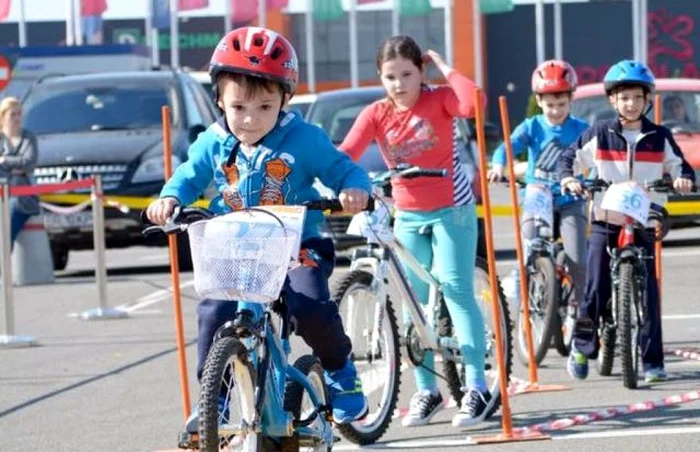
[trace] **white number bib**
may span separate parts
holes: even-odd
[[[553,224],[553,196],[550,189],[546,186],[539,184],[531,184],[526,185],[523,203],[523,221],[530,219],[537,218],[545,222],[551,227]]]
[[[651,200],[645,190],[635,182],[623,182],[611,185],[606,191],[603,197],[600,207],[601,209],[618,213],[632,218],[639,223],[646,225],[649,213]]]

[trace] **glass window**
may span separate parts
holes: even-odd
[[[171,102],[174,97],[168,86],[144,86],[140,84],[131,86],[94,86],[82,87],[59,85],[33,90],[24,105],[23,126],[37,135],[45,134],[105,130],[119,130],[158,127],[162,125],[162,106],[169,105],[173,110],[173,117],[177,118],[178,107]],[[59,114],[67,111],[71,114]]]

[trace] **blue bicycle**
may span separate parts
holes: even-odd
[[[286,452],[299,450],[330,451],[335,439],[332,428],[332,411],[320,361],[315,356],[305,355],[289,366],[291,325],[281,289],[300,237],[289,228],[290,223],[303,224],[303,206],[299,216],[299,206],[280,206],[276,212],[274,208],[254,208],[218,217],[208,210],[196,208],[179,209],[165,226],[148,226],[143,233],[162,232],[168,234],[188,232],[194,265],[195,288],[200,296],[216,299],[252,301],[239,304],[236,317],[222,326],[217,332],[205,363],[200,387],[198,436],[182,432],[178,447],[210,452],[223,450],[258,451],[278,450]],[[310,209],[321,209],[312,202],[306,206]]]

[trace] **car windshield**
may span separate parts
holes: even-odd
[[[340,144],[350,130],[360,112],[368,105],[383,96],[384,92],[382,91],[377,93],[376,97],[365,96],[359,97],[349,97],[346,99],[333,100],[331,101],[320,98],[315,102],[307,118],[308,122],[315,124],[323,128],[329,134],[334,144]]]
[[[158,127],[162,124],[161,106],[169,105],[177,118],[172,100],[175,96],[166,84],[139,83],[118,86],[102,85],[98,86],[68,87],[60,84],[37,89],[31,92],[24,105],[23,126],[37,135],[57,133],[80,132],[103,130],[119,130]]]
[[[661,96],[662,114],[662,123],[668,127],[675,133],[689,132],[700,133],[700,92],[686,91],[658,91]],[[612,109],[606,95],[596,95],[575,100],[572,106],[572,114],[590,123],[602,119],[611,119],[616,117],[616,113]],[[646,115],[651,120],[655,119],[653,110]]]

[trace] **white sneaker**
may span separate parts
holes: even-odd
[[[462,405],[459,411],[454,417],[451,424],[455,427],[467,427],[475,425],[483,421],[487,414],[487,406],[492,397],[489,391],[482,393],[475,389],[469,389],[462,399]]]
[[[415,393],[411,398],[409,412],[403,419],[401,424],[405,427],[409,427],[426,425],[435,414],[444,407],[443,399],[440,393],[434,394],[429,391],[426,390]]]

